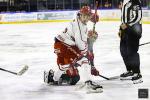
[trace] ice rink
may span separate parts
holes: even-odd
[[[17,72],[25,65],[28,65],[29,67],[28,71],[22,76],[17,76],[6,72],[0,71],[0,100],[138,100],[138,89],[150,89],[150,73],[150,44],[145,45],[140,47],[139,51],[141,58],[141,72],[143,76],[143,83],[139,84],[133,84],[132,81],[127,81],[113,80],[109,81],[97,76],[92,78],[99,82],[100,82],[103,87],[103,93],[90,94],[86,94],[85,91],[79,90],[81,91],[76,91],[75,88],[77,86],[49,86],[43,82],[43,74],[44,70],[48,70],[52,68],[56,68],[56,56],[53,52],[53,48],[54,38],[59,32],[63,31],[68,22],[64,22],[58,23],[52,22],[54,23],[46,23],[24,24],[1,24],[0,27],[0,68],[2,68]],[[119,28],[120,22],[98,22],[96,25],[96,31],[98,32],[99,36],[97,40],[94,45],[95,59],[95,67],[100,70],[100,74],[101,74],[107,77],[115,76],[120,74],[126,71],[123,61],[120,54],[119,47],[119,42],[120,40],[117,33]],[[150,42],[150,25],[143,24],[143,34],[140,43]],[[89,27],[92,27],[92,24],[89,24]],[[149,98],[145,100],[150,100],[150,96]]]

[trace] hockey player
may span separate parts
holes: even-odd
[[[141,23],[142,13],[141,4],[141,0],[123,0],[122,7],[121,12],[122,10],[121,18],[122,24],[120,26],[119,35],[121,39],[120,44],[120,49],[121,55],[125,64],[127,70],[128,71],[120,75],[120,79],[122,80],[131,79],[135,84],[143,82],[142,80],[142,76],[140,70],[140,59],[138,51],[139,47],[139,41],[142,35],[142,27]]]
[[[102,90],[102,86],[95,84],[94,83],[91,79],[91,74],[94,75],[99,75],[99,71],[93,66],[91,66],[89,62],[92,60],[93,60],[93,53],[90,51],[88,51],[88,44],[87,42],[88,38],[92,38],[92,33],[93,34],[97,33],[90,30],[89,32],[87,28],[87,23],[90,19],[93,22],[97,22],[99,17],[91,12],[91,10],[89,6],[83,6],[78,13],[75,20],[74,20],[70,23],[68,27],[66,27],[64,31],[55,38],[54,51],[57,55],[57,63],[59,67],[59,70],[55,72],[52,71],[54,70],[50,70],[49,73],[48,82],[55,84],[59,84],[66,78],[70,81],[66,81],[71,85],[75,85],[80,79],[80,76],[77,68],[79,67],[82,69],[84,69],[84,81],[85,83],[88,87],[90,89],[93,91],[100,91]],[[96,37],[95,34],[94,37]],[[97,39],[95,38],[93,38],[93,39]]]

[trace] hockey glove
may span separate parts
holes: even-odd
[[[121,38],[122,32],[120,29],[118,33],[119,38]]]
[[[91,15],[91,22],[95,23],[99,21],[99,15],[98,15],[94,13]]]
[[[98,37],[98,35],[96,31],[90,30],[88,32],[88,37],[91,42],[95,42]]]
[[[123,37],[125,34],[125,28],[124,30],[125,26],[123,25],[124,26],[121,25],[119,30],[118,35],[120,38],[124,38]],[[122,28],[123,26],[123,30]]]
[[[91,75],[98,76],[99,75],[99,71],[94,67],[91,67]]]
[[[129,26],[126,24],[121,24],[120,27],[123,31],[124,30]]]

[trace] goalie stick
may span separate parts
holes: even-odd
[[[19,72],[15,72],[1,68],[0,69],[1,70],[12,74],[20,76],[24,74],[28,69],[28,66],[26,64]]]

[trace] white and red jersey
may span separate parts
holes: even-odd
[[[83,51],[87,51],[87,36],[88,32],[87,25],[83,24],[79,19],[78,16],[76,19],[69,23],[68,27],[66,27],[65,31],[58,35],[56,38],[62,42],[66,43],[67,44],[72,46],[75,45],[79,48],[79,50]]]

